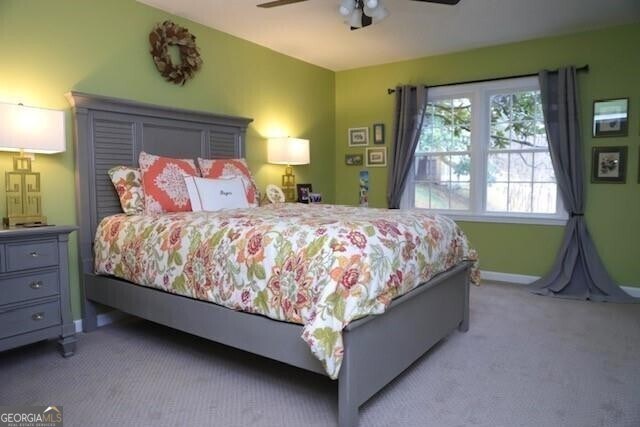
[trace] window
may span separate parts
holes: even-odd
[[[412,171],[403,198],[403,206],[429,209],[463,219],[514,222],[562,223],[567,217],[558,193],[545,130],[539,89],[537,79],[533,77],[467,85],[448,86],[431,89]]]

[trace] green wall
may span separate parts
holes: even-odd
[[[336,203],[356,204],[358,200],[358,173],[361,167],[344,166],[344,154],[365,151],[347,147],[347,128],[369,126],[378,122],[386,123],[386,141],[391,140],[394,97],[387,95],[386,89],[401,84],[421,84],[432,85],[486,78],[523,74],[570,64],[578,66],[589,64],[592,71],[579,77],[584,143],[585,170],[590,174],[591,147],[596,146],[628,145],[629,149],[627,184],[587,184],[586,193],[587,202],[586,217],[592,236],[609,272],[620,284],[640,286],[640,268],[638,244],[640,240],[640,187],[638,183],[640,104],[640,24],[573,35],[535,40],[340,72],[336,73],[335,85],[336,89]],[[561,242],[563,228],[558,226],[536,226],[471,222],[465,222],[461,225],[479,251],[482,268],[486,270],[542,276],[550,267]],[[630,97],[630,119],[629,136],[624,138],[592,138],[590,129],[593,99]],[[387,168],[370,168],[370,206],[386,206]]]
[[[67,152],[57,155],[36,157],[33,169],[42,173],[44,213],[52,224],[75,224],[74,157],[69,106],[64,96],[70,89],[164,105],[254,118],[247,137],[247,157],[261,189],[268,183],[278,183],[284,167],[266,164],[266,137],[278,134],[310,138],[312,165],[294,168],[299,182],[312,182],[315,190],[323,193],[326,201],[334,200],[334,72],[299,61],[254,44],[130,0],[89,1],[83,0],[0,0],[0,44],[3,48],[0,70],[0,101],[67,110]],[[183,87],[165,82],[156,70],[148,51],[147,37],[154,24],[168,19],[187,27],[197,38],[204,64],[199,73]],[[72,243],[72,305],[75,319],[80,315],[76,242],[75,237]],[[11,154],[1,153],[0,169],[11,169]],[[5,213],[5,198],[3,190],[0,194],[0,213]]]

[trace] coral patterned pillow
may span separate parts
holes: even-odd
[[[191,211],[190,199],[183,176],[199,176],[194,160],[188,159],[177,159],[140,152],[139,161],[145,198],[145,213],[150,214],[172,212]]]
[[[254,207],[258,206],[257,186],[244,158],[234,159],[206,159],[198,158],[198,163],[202,177],[215,179],[222,178],[230,178],[238,176],[242,178],[246,191],[247,201],[250,207]]]
[[[117,192],[123,212],[128,215],[143,214],[145,206],[144,203],[145,199],[142,184],[141,174],[139,169],[126,166],[116,166],[107,172]]]

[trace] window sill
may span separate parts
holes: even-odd
[[[500,223],[515,224],[538,225],[565,226],[567,222],[568,218],[558,217],[513,216],[489,214],[480,215],[476,214],[455,213],[439,211],[429,211],[435,214],[446,216],[456,221],[469,222],[477,222]]]

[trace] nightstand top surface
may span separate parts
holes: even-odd
[[[29,227],[0,228],[0,238],[23,237],[32,237],[62,234],[68,234],[78,229],[78,227],[74,225],[50,225],[52,226]]]

